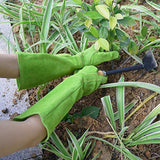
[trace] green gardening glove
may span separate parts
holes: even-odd
[[[108,61],[115,59],[119,57],[119,55],[117,51],[107,52],[98,52],[94,49],[94,45],[88,49],[74,56],[72,56],[68,54],[60,54],[56,55],[44,54],[38,53],[40,54],[26,53],[18,53],[18,61],[20,73],[20,77],[17,80],[18,90],[24,89],[31,88],[50,81],[56,79],[65,75],[69,75],[73,73],[75,70],[83,68],[84,66],[91,65],[97,65],[103,62]]]
[[[49,137],[53,130],[69,111],[75,102],[81,98],[83,96],[84,96],[88,95],[94,91],[98,88],[100,84],[104,83],[107,81],[107,77],[104,77],[97,74],[97,68],[93,66],[86,66],[81,70],[77,73],[71,76],[66,79],[50,92],[33,106],[20,115],[14,118],[14,120],[18,121],[22,121],[33,115],[37,114],[40,115],[41,120],[47,131],[47,135],[43,142],[48,140]]]

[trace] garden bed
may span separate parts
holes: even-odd
[[[68,114],[73,115],[76,113],[80,113],[85,107],[90,106],[95,106],[99,108],[99,116],[95,119],[89,116],[85,116],[79,117],[72,119],[67,119],[67,121],[61,121],[55,130],[58,136],[67,147],[67,141],[68,135],[65,128],[67,128],[78,138],[89,128],[88,134],[97,136],[103,138],[107,135],[108,132],[112,132],[112,129],[106,119],[106,116],[103,109],[101,98],[105,96],[110,95],[112,102],[114,112],[118,111],[117,110],[116,103],[116,88],[102,88],[104,89],[99,89],[90,95],[82,98],[74,104],[74,105]],[[131,71],[123,74],[126,81],[130,81],[151,83],[160,86],[160,69],[159,65],[160,63],[159,48],[154,49],[154,50],[154,56],[157,62],[158,67],[154,70],[147,72],[143,70],[137,71]],[[144,119],[160,102],[160,98],[159,94],[157,94],[140,108],[140,109],[127,120],[125,125],[129,127],[125,134],[127,135],[137,126],[141,123]],[[140,144],[129,148],[132,153],[144,160],[150,160],[148,159],[156,160],[160,159],[160,144],[150,144],[144,145]],[[133,101],[137,101],[136,105],[126,115],[126,117],[138,106],[150,96],[154,93],[149,90],[144,89],[135,87],[125,87],[125,101],[126,105]],[[96,141],[96,144],[91,155],[87,158],[89,159],[93,158],[101,149],[101,155],[96,159],[103,160],[115,160],[124,159],[124,157],[116,150],[100,141]],[[121,68],[130,66],[135,64],[135,60],[123,51],[120,51],[121,58],[110,62],[106,62],[98,66],[97,65],[98,69],[105,70],[109,70]],[[39,98],[43,97],[50,91],[56,87],[66,77],[62,77],[49,83],[45,88],[40,91]],[[37,92],[40,87],[36,87],[28,90],[30,105],[36,104],[37,100]],[[134,40],[136,40],[133,30],[139,30],[140,27],[138,22],[132,27],[124,28],[125,32]],[[122,74],[116,74],[108,77],[108,83],[118,82]],[[58,159],[55,155],[47,151],[43,150],[44,154],[42,159],[54,159],[54,160]],[[76,42],[80,41],[81,32],[75,32],[74,37]],[[30,37],[26,31],[26,39],[32,46],[32,41]],[[20,28],[21,27],[17,26],[13,28],[13,33],[18,33]],[[21,49],[23,50],[23,45],[20,37],[17,36]],[[38,33],[33,36],[35,42],[39,40]],[[66,49],[62,49],[57,53],[62,53],[69,51]],[[115,140],[111,138],[106,139],[113,144]],[[42,4],[42,1],[37,0],[33,2],[37,4]],[[125,5],[129,3],[128,1],[121,1],[121,4]],[[160,120],[160,115],[153,121],[155,122]],[[138,56],[142,59],[144,55],[144,52]],[[141,1],[138,3],[147,6],[147,4]],[[160,34],[156,34],[156,38],[158,39]],[[117,128],[120,129],[120,126],[117,122]],[[145,19],[152,18],[147,16],[146,16]],[[48,53],[52,49],[52,45]],[[89,1],[88,3],[93,3]],[[92,45],[90,43],[88,46]]]

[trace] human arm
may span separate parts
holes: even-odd
[[[3,78],[18,78],[19,76],[19,69],[18,62],[18,58],[16,54],[0,54],[0,77]]]
[[[83,96],[85,96],[91,93],[97,89],[101,83],[105,83],[107,81],[107,77],[105,77],[98,75],[96,67],[92,66],[87,66],[74,75],[67,78],[55,88],[51,91],[44,97],[34,105],[23,113],[15,118],[16,121],[0,121],[0,131],[1,129],[0,136],[0,157],[4,156],[25,148],[32,147],[40,143],[40,141],[47,141],[50,135],[54,129],[63,118],[69,111],[75,102]]]

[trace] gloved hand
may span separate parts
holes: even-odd
[[[103,62],[112,60],[118,58],[119,56],[118,52],[114,51],[110,52],[98,52],[94,49],[94,45],[88,49],[74,56],[68,55],[70,54],[60,54],[56,55],[44,54],[38,53],[40,54],[26,53],[18,53],[18,61],[20,73],[20,77],[17,80],[18,90],[24,89],[31,88],[50,81],[57,78],[61,77],[65,75],[69,75],[73,73],[74,71],[75,70],[80,69],[87,65],[97,65]]]
[[[99,85],[104,83],[107,81],[107,77],[104,77],[97,74],[97,68],[93,66],[86,66],[81,70],[77,73],[71,76],[66,79],[50,92],[33,106],[20,115],[14,118],[14,120],[18,121],[22,121],[33,115],[37,114],[40,115],[41,120],[47,131],[47,137],[42,142],[47,141],[49,137],[53,130],[69,111],[74,103],[82,97],[88,95],[94,91],[99,87]]]

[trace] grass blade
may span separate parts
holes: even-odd
[[[19,33],[22,40],[23,45],[25,50],[28,49],[29,51],[29,52],[33,53],[33,52],[26,40],[25,36],[25,32],[23,23],[20,24],[20,29]],[[21,6],[19,16],[20,18],[21,23],[23,20],[23,4],[22,7]]]
[[[139,141],[141,140],[131,143],[128,145],[129,147],[142,144],[160,144],[160,139],[159,138],[157,139],[151,139],[147,140],[143,141],[145,140]],[[159,137],[160,135],[160,134],[158,135]]]
[[[78,141],[74,135],[66,128],[67,132],[69,135],[74,145],[74,147],[75,147],[77,152],[80,159],[83,159],[83,155],[82,148],[81,148],[79,143],[78,142]]]
[[[69,29],[68,26],[65,25],[64,28],[66,35],[69,41],[72,45],[71,45],[76,52],[79,52],[78,46],[77,45],[72,35],[72,34]]]
[[[116,95],[117,105],[119,118],[121,129],[121,131],[124,127],[124,123],[125,121],[124,122],[125,116],[125,99],[124,98],[125,96],[124,93],[125,95],[124,91],[124,87],[123,86],[119,87],[118,85]],[[124,76],[122,76],[119,81],[120,82],[124,82]]]
[[[120,82],[116,83],[112,83],[101,85],[100,88],[107,88],[120,86],[131,87],[139,87],[147,89],[154,91],[158,93],[160,93],[160,87],[156,85],[148,83],[142,82]]]
[[[48,35],[49,31],[51,17],[52,13],[53,3],[54,1],[53,0],[49,0],[47,6],[47,7],[44,13],[43,21],[41,31],[41,38],[40,36],[41,40],[47,40]],[[43,42],[40,46],[40,49],[41,53],[45,53],[47,52],[46,48],[46,44],[44,43]]]
[[[104,111],[107,117],[109,117],[109,118],[114,129],[115,130],[116,130],[116,126],[114,118],[113,110],[111,101],[110,96],[106,96],[102,98],[101,99],[103,105]]]
[[[50,149],[43,147],[42,148],[48,151],[57,155],[57,156],[62,158],[66,160],[71,160],[71,158],[67,156],[66,156],[60,152],[54,147],[49,143],[46,143],[47,146],[51,148],[52,149]]]
[[[81,52],[87,49],[88,40],[89,39],[85,37],[84,33],[82,33],[81,41],[80,46],[80,50]]]
[[[147,144],[160,143],[160,131],[156,132],[146,135],[138,140],[136,141],[131,142],[128,146],[132,146],[140,144]]]
[[[124,5],[120,7],[122,8],[120,9],[131,9],[136,10],[140,12],[145,13],[148,15],[149,15],[155,19],[159,22],[160,22],[160,17],[156,15],[150,10],[143,6],[139,5]]]
[[[73,153],[73,146],[70,140],[68,139],[67,138],[69,148],[71,153]]]
[[[52,141],[55,145],[64,155],[69,156],[70,156],[70,155],[63,144],[62,144],[61,140],[60,140],[55,132],[52,132],[51,137]]]
[[[160,39],[158,39],[154,41],[149,43],[150,44],[145,45],[142,49],[139,50],[139,54],[140,53],[148,49],[148,47],[152,46],[152,48],[155,47],[155,48],[159,46],[160,45],[151,46],[158,43],[160,43]]]
[[[150,124],[156,117],[160,112],[160,104],[154,108],[149,114],[150,115],[146,115],[148,116],[143,120],[141,124],[134,129],[132,133],[134,133],[134,134],[138,132]]]
[[[160,5],[157,4],[151,1],[147,0],[145,1],[154,8],[160,11]]]
[[[123,149],[119,148],[119,146],[114,145],[107,141],[101,138],[96,137],[92,136],[89,136],[88,139],[94,139],[99,140],[107,144],[108,145],[112,146],[113,148],[117,150],[121,153],[122,152],[128,159],[135,160],[142,160],[142,159],[132,154],[128,149],[124,148]]]
[[[137,102],[137,100],[135,100],[129,104],[125,107],[125,114],[129,112],[127,111],[130,111],[134,106]],[[119,116],[117,111],[116,113],[115,111],[114,116],[115,121],[119,119]]]
[[[88,143],[87,143],[83,152],[84,157],[86,155],[88,150],[91,145],[91,142],[90,142]]]
[[[137,140],[141,138],[142,136],[155,132],[160,131],[160,121],[159,121],[155,123],[154,123],[139,131],[136,135],[132,137],[133,140]]]
[[[62,24],[63,21],[63,17],[65,9],[65,0],[63,0],[63,3],[61,7],[60,14],[60,20]]]
[[[88,128],[78,141],[81,147],[82,147],[85,141],[86,136],[89,129]]]

